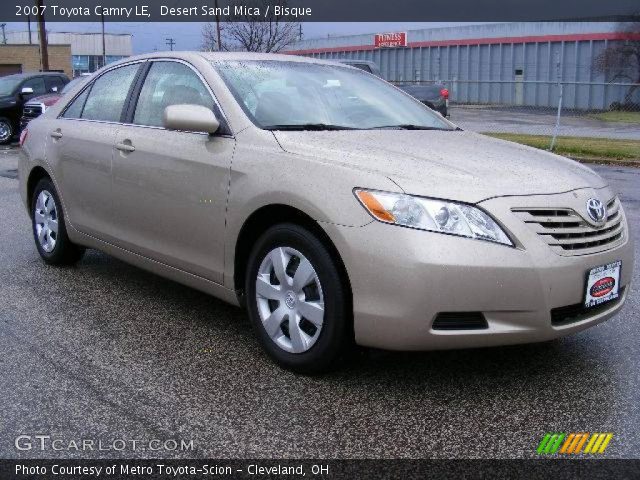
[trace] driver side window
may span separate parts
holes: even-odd
[[[178,62],[156,61],[151,66],[143,84],[135,110],[133,124],[148,126],[163,126],[163,114],[166,107],[177,104],[191,104],[200,105],[212,110],[217,114],[213,98],[198,76],[190,67]]]

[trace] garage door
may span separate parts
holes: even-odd
[[[0,64],[0,77],[18,73],[22,73],[22,65],[20,64]]]

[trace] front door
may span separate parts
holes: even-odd
[[[113,236],[121,247],[221,284],[223,272],[225,214],[231,161],[235,139],[225,134],[210,135],[202,133],[166,130],[162,126],[162,114],[167,106],[175,104],[198,104],[210,108],[219,114],[210,91],[196,71],[184,63],[172,61],[155,61],[151,65],[143,84],[129,125],[122,126],[117,132],[113,168],[113,196],[114,214],[117,219]]]

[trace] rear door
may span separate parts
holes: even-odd
[[[128,96],[140,67],[140,62],[108,70],[81,92],[67,107],[59,118],[49,122],[47,157],[54,170],[54,174],[65,205],[69,221],[79,231],[107,240],[113,224],[111,196],[111,175],[115,136],[120,124]]]
[[[115,242],[122,247],[158,261],[220,283],[223,273],[225,213],[231,160],[235,142],[209,88],[196,70],[186,63],[169,60],[159,60],[148,63],[148,72],[139,82],[137,100],[133,98],[126,124],[118,129],[113,164],[113,191],[114,213],[118,220],[114,227]],[[197,104],[212,109],[220,121],[221,127],[216,135],[164,129],[162,119],[164,108],[174,104]]]

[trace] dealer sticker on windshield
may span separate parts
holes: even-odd
[[[621,261],[617,261],[609,264],[593,268],[589,273],[587,282],[585,302],[585,307],[589,308],[618,298],[619,294],[619,286],[621,265]]]

